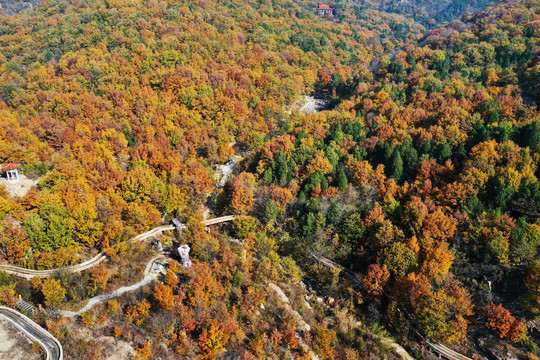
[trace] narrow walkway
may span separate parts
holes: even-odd
[[[113,292],[106,294],[98,295],[88,300],[88,302],[83,308],[76,312],[64,310],[58,310],[59,314],[64,316],[73,317],[78,316],[87,311],[99,303],[103,301],[112,299],[118,297],[127,292],[130,292],[138,289],[150,283],[154,279],[154,275],[152,274],[153,266],[156,261],[165,257],[164,255],[160,255],[151,259],[147,264],[144,271],[144,278],[140,281],[134,284],[128,286],[122,287]]]
[[[344,274],[348,276],[354,282],[359,283],[361,278],[360,275],[320,255],[318,255],[311,251],[308,251],[308,254],[314,258],[320,263],[325,266],[336,269],[340,270]],[[402,360],[414,360],[414,358],[399,344],[389,338],[385,338],[379,337],[381,342],[393,348],[396,353],[401,356]]]
[[[52,276],[58,269],[40,270],[33,270],[11,265],[0,265],[0,271],[3,271],[9,274],[24,278],[29,280],[35,278],[43,278]],[[105,253],[102,252],[94,257],[80,264],[64,267],[65,270],[72,273],[77,273],[94,267],[107,258]],[[175,225],[163,225],[155,228],[147,232],[138,235],[129,240],[132,241],[140,241],[161,235],[164,231],[175,230]],[[212,219],[204,220],[202,223],[207,226],[221,223],[231,221],[235,219],[235,215],[228,215]]]

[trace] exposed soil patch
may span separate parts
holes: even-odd
[[[135,354],[136,354],[136,350],[134,349],[132,345],[125,341],[117,340],[113,337],[107,337],[103,336],[98,340],[110,347],[110,351],[107,355],[107,360],[121,360],[128,359]]]
[[[4,319],[0,318],[0,360],[38,360],[42,358],[40,356],[36,351],[32,349],[32,342],[12,325],[6,322]]]
[[[305,114],[313,114],[327,109],[330,102],[330,98],[325,94],[320,93],[322,92],[316,92],[310,95],[304,95],[302,99],[295,102],[286,113],[290,114],[294,110],[298,110]]]
[[[19,174],[19,179],[14,181],[8,181],[4,178],[0,178],[0,185],[4,185],[10,197],[14,198],[15,197],[21,197],[25,196],[27,192],[32,188],[30,187],[37,185],[39,179],[32,179],[25,176],[26,175]]]
[[[304,104],[300,109],[301,112],[308,114],[313,113],[317,113],[323,110],[328,106],[329,102],[329,100],[324,98],[317,98],[313,96],[304,95],[304,99],[305,103]]]

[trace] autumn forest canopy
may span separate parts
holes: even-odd
[[[392,343],[418,359],[436,359],[423,339],[439,342],[472,359],[493,358],[509,353],[518,359],[538,359],[540,297],[540,5],[536,0],[468,1],[395,1],[337,0],[329,3],[332,12],[317,15],[317,3],[310,0],[189,0],[47,0],[32,9],[0,18],[0,164],[20,164],[19,173],[32,185],[22,192],[15,183],[0,178],[0,264],[38,270],[57,269],[51,277],[27,280],[0,271],[0,303],[14,307],[19,298],[46,309],[79,310],[88,299],[140,281],[149,259],[163,253],[163,272],[142,288],[105,302],[73,318],[49,311],[31,315],[63,343],[66,359],[105,359],[107,353],[134,359],[308,359],[401,359]],[[187,226],[140,242],[129,239],[176,219]],[[107,260],[85,272],[71,274],[67,269],[103,252]],[[188,243],[193,266],[185,268],[174,250]],[[206,226],[201,220],[234,214],[233,222]],[[322,111],[305,111],[309,95],[322,102]],[[224,179],[223,164],[233,171]]]

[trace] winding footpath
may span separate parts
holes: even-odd
[[[11,323],[28,337],[31,341],[38,342],[45,351],[47,355],[46,360],[63,360],[63,349],[59,341],[51,334],[25,315],[17,311],[7,307],[0,306],[0,317]],[[78,316],[94,307],[94,306],[103,301],[118,297],[125,293],[136,290],[148,284],[154,280],[153,268],[156,261],[165,258],[163,254],[151,259],[147,264],[144,271],[144,276],[142,280],[134,284],[120,288],[113,292],[96,296],[90,299],[84,307],[76,312],[64,310],[59,310],[58,313],[64,316],[73,317]],[[1,271],[27,279],[49,277],[58,269],[44,270],[32,270],[10,265],[0,265]],[[68,272],[77,273],[92,268],[107,258],[103,252],[82,263],[65,268]],[[151,237],[157,236],[166,231],[175,229],[174,225],[166,225],[157,227],[147,232],[138,235],[130,240],[133,241],[141,241]],[[203,225],[211,225],[231,221],[235,219],[235,215],[230,215],[203,221]],[[180,229],[184,229],[185,225],[181,224]]]
[[[165,255],[160,255],[151,259],[147,264],[144,271],[144,278],[140,281],[134,284],[128,286],[122,287],[108,294],[98,295],[92,298],[90,298],[88,302],[83,308],[76,312],[64,310],[59,310],[58,313],[64,316],[73,317],[78,316],[87,311],[99,303],[103,301],[112,299],[118,297],[127,292],[133,291],[138,289],[150,283],[154,278],[152,274],[153,266],[157,260],[165,258]]]
[[[428,347],[432,351],[439,355],[439,358],[444,358],[450,360],[472,360],[472,359],[457,352],[437,342],[431,342],[424,338],[414,327],[411,318],[408,322],[413,331]],[[359,283],[361,276],[358,274],[320,255],[315,254],[312,250],[307,253],[314,258],[320,263],[325,266],[336,269],[351,278],[354,282]],[[413,359],[403,347],[392,340],[388,338],[382,338],[382,341],[394,348],[399,355],[405,360]]]
[[[0,306],[0,316],[10,322],[32,340],[38,342],[47,353],[47,360],[63,360],[63,353],[62,346],[55,337],[26,316],[12,309]],[[142,280],[134,284],[120,288],[113,292],[96,296],[90,299],[86,305],[77,312],[62,310],[58,311],[60,315],[71,317],[78,316],[92,308],[100,302],[118,297],[127,292],[136,290],[150,283],[155,278],[152,273],[155,262],[166,256],[160,255],[151,259],[147,264],[144,271],[144,276]],[[10,265],[0,265],[0,270],[27,279],[38,277],[49,277],[58,269],[44,270],[32,270]],[[471,360],[471,359],[448,348],[442,344],[430,342],[424,339],[429,348],[440,356],[450,360]],[[349,277],[355,282],[360,282],[360,275],[324,257],[309,251],[309,255],[325,266],[337,269]],[[76,273],[92,268],[106,259],[105,253],[101,253],[83,263],[64,268],[69,272]],[[150,231],[135,236],[131,241],[140,241],[157,236],[166,231],[176,229],[173,225],[158,226]],[[387,338],[381,340],[391,347],[405,360],[411,360],[412,358],[403,347]],[[201,223],[207,226],[234,220],[236,215],[230,215],[206,220]],[[184,229],[183,223],[179,228]]]
[[[24,278],[30,280],[37,277],[39,278],[43,278],[52,276],[58,269],[42,270],[36,270],[28,269],[16,266],[8,265],[0,265],[0,270],[12,275]],[[92,258],[80,264],[74,265],[66,268],[69,272],[73,273],[77,273],[91,268],[97,265],[101,262],[106,259],[106,255],[104,253],[100,253]]]
[[[63,350],[61,345],[55,337],[32,320],[19,312],[7,307],[0,306],[0,317],[1,317],[12,324],[27,336],[31,341],[38,342],[45,351],[47,355],[46,360],[63,360]]]
[[[0,265],[0,271],[3,271],[9,274],[24,278],[29,280],[35,278],[43,278],[52,276],[59,269],[39,270],[33,270],[11,265]],[[64,267],[65,270],[71,273],[76,273],[93,268],[107,258],[105,253],[102,252],[94,257],[80,264]],[[163,225],[155,228],[147,232],[137,235],[129,241],[140,241],[161,235],[163,232],[176,229],[174,225]],[[231,221],[235,219],[235,215],[225,216],[202,221],[202,223],[207,226]],[[184,229],[185,225],[182,224],[181,228]]]

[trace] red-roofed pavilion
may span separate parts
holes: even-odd
[[[18,180],[19,178],[18,169],[20,166],[20,164],[7,163],[9,164],[2,164],[1,166],[2,170],[6,172],[6,179],[9,181]]]
[[[317,13],[322,16],[323,16],[328,13],[330,13],[330,15],[333,11],[333,8],[328,5],[318,5]]]

